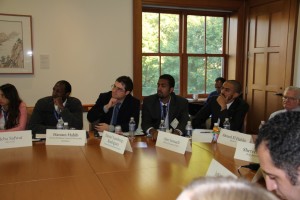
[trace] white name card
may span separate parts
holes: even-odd
[[[234,157],[236,159],[242,160],[254,163],[259,163],[258,155],[257,154],[255,150],[255,144],[251,143],[241,142],[237,142],[236,149]]]
[[[193,132],[192,137],[192,141],[194,142],[211,143],[212,141],[213,136],[212,131],[213,130],[207,129],[194,129]]]
[[[124,136],[113,133],[112,132],[104,131],[102,135],[100,146],[107,148],[118,153],[123,154],[125,150],[132,152],[132,148],[128,138]]]
[[[46,145],[56,145],[75,146],[84,146],[86,142],[86,131],[84,130],[69,130],[51,129],[47,129],[46,132]]]
[[[159,131],[156,143],[156,146],[167,149],[168,150],[173,151],[178,153],[183,154],[187,151],[192,152],[191,144],[189,138],[184,137],[177,135],[165,132]]]
[[[235,131],[233,131],[225,129],[221,129],[219,137],[217,142],[221,144],[228,145],[226,146],[234,147],[235,149],[237,141],[246,142],[250,142],[252,137],[251,135],[246,134]]]
[[[23,147],[32,146],[32,137],[31,130],[27,130],[29,131],[20,131],[8,132],[4,132],[0,134],[0,149],[12,148]]]
[[[226,177],[229,176],[236,178],[238,177],[230,171],[221,164],[214,159],[212,159],[212,160],[209,167],[207,172],[206,175],[207,176],[217,177],[222,176]]]

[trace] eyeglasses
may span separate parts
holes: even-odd
[[[285,100],[294,101],[298,100],[298,99],[294,97],[290,97],[284,96],[283,95],[282,100],[287,101]]]
[[[115,89],[119,92],[125,92],[125,89],[118,87],[114,84],[110,86],[112,87],[110,88]]]

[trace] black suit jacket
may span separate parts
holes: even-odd
[[[225,119],[225,118],[229,118],[230,124],[230,129],[235,131],[239,131],[242,132],[244,120],[246,113],[248,112],[249,106],[242,98],[236,98],[229,108],[222,111],[220,106],[217,101],[218,96],[214,96],[210,98],[209,98],[207,103],[198,112],[193,118],[192,122],[193,128],[206,128],[202,125],[206,123],[205,122],[209,117],[211,114],[211,128],[213,128],[213,124],[217,122],[220,117],[220,122],[219,126],[223,128],[223,123]]]
[[[121,105],[117,118],[117,125],[121,126],[123,132],[128,132],[129,130],[129,125],[130,117],[134,117],[136,123],[136,127],[137,129],[139,123],[140,101],[134,97],[130,94],[128,94]],[[106,93],[101,93],[98,98],[95,105],[88,111],[87,118],[89,122],[93,123],[97,122],[98,123],[103,123],[110,124],[113,112],[114,107],[110,108],[106,114],[103,109],[103,108],[110,100],[112,96],[112,92],[111,91]]]
[[[28,129],[32,130],[33,136],[34,138],[36,133],[46,133],[46,129],[56,129],[57,120],[55,116],[54,111],[55,111],[53,98],[52,96],[48,96],[40,99],[36,103],[31,117],[27,128]],[[68,122],[69,127],[72,127],[80,130],[81,129],[83,128],[83,112],[82,105],[79,99],[78,99],[74,97],[68,97],[64,110],[61,112],[61,116],[64,121],[64,122]]]
[[[142,108],[142,122],[141,126],[145,134],[148,129],[152,127],[158,130],[161,119],[161,107],[159,97],[155,94],[144,98]],[[185,133],[185,127],[189,119],[188,108],[188,102],[185,98],[178,96],[173,93],[171,95],[171,99],[169,107],[169,123],[170,123],[176,118],[179,122],[178,126],[175,128],[181,130],[184,135]],[[169,125],[170,129],[173,126]]]

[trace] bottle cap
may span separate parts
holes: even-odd
[[[218,123],[214,123],[214,126],[219,126],[219,124]]]

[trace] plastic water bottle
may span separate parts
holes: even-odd
[[[186,137],[192,137],[192,133],[193,129],[191,123],[191,121],[188,121],[185,129],[186,131]]]
[[[136,124],[134,118],[135,117],[131,117],[130,119],[129,126],[129,139],[133,140],[135,137],[135,130]]]
[[[213,132],[213,137],[212,142],[215,143],[217,142],[220,132],[219,124],[218,123],[214,123]]]
[[[58,129],[63,129],[64,127],[64,122],[62,118],[58,119],[58,121],[56,127]]]
[[[161,120],[159,127],[159,130],[165,132],[166,132],[166,128],[164,120]]]
[[[69,129],[69,127],[68,122],[64,122],[63,125],[63,129],[67,129],[65,130]]]
[[[230,123],[229,118],[225,118],[225,120],[223,124],[223,128],[226,129],[230,130]]]

